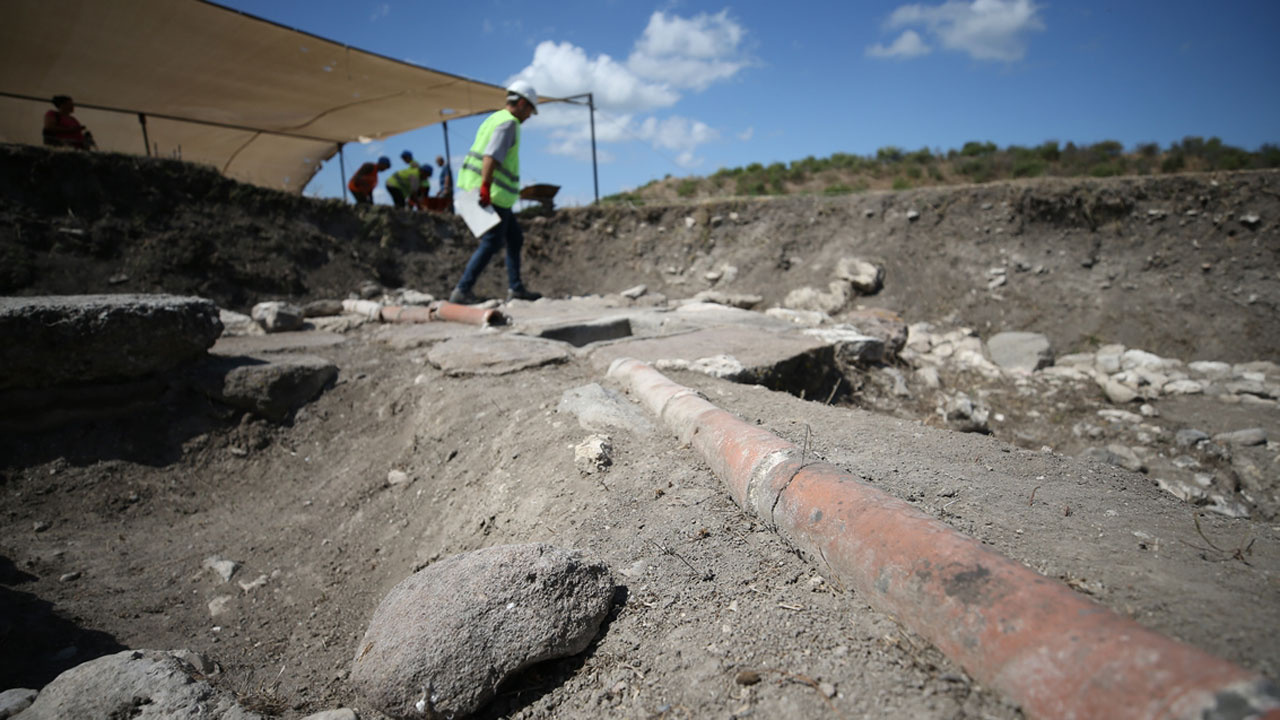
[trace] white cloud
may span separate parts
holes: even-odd
[[[909,59],[930,53],[931,49],[914,30],[906,30],[888,47],[878,43],[867,48],[866,55],[873,57]]]
[[[390,14],[391,8],[389,3],[381,3],[376,5],[373,13],[370,18],[370,22],[376,21]]]
[[[530,81],[542,96],[563,97],[593,92],[597,107],[621,111],[646,110],[671,106],[679,100],[680,95],[665,84],[646,81],[604,53],[590,59],[584,50],[568,42],[543,41],[536,46],[532,63],[515,76]]]
[[[749,127],[737,135],[738,139],[745,142],[750,140],[754,134],[754,126]]]
[[[596,109],[596,144],[642,141],[663,152],[676,152],[675,162],[687,167],[702,162],[696,155],[697,146],[720,139],[719,132],[702,122],[677,115],[663,118],[638,116],[676,106],[684,92],[699,92],[716,82],[730,78],[750,63],[741,47],[747,32],[724,12],[687,18],[655,11],[624,64],[605,54],[593,56],[570,42],[543,41],[536,46],[531,63],[507,82],[518,78],[530,81],[542,96],[567,97],[593,92]],[[546,132],[551,137],[550,152],[585,159],[590,157],[590,131],[584,107],[561,104],[545,104],[529,123],[529,129]],[[604,163],[613,157],[603,150],[597,154]]]
[[[1030,0],[949,0],[939,5],[910,4],[897,8],[886,21],[886,27],[893,30],[918,25],[943,48],[968,53],[973,59],[1011,61],[1020,60],[1025,56],[1029,33],[1046,29],[1040,14],[1040,7]],[[913,41],[907,39],[907,30],[888,48],[878,45],[868,49],[868,55],[880,57],[911,57],[905,53]],[[924,47],[923,41],[917,36],[920,46]]]
[[[728,10],[712,15],[700,14],[692,18],[670,16],[660,11],[654,13],[627,61],[627,66],[639,76],[678,87],[703,90],[714,82],[730,78],[747,65],[748,61],[741,48],[746,30],[728,17]]]

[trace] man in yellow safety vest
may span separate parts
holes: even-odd
[[[451,303],[473,304],[480,301],[472,291],[478,277],[495,253],[505,244],[508,281],[508,299],[537,300],[542,295],[526,289],[521,279],[520,269],[523,234],[512,208],[519,196],[520,183],[519,166],[520,125],[537,111],[537,94],[531,84],[519,79],[507,88],[506,107],[490,115],[482,124],[458,174],[457,187],[460,191],[479,188],[480,206],[492,205],[501,221],[480,238],[480,244],[468,262],[462,276],[450,296]]]

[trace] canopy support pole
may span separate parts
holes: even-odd
[[[445,153],[446,164],[442,171],[451,173],[451,157],[447,121],[442,121],[442,125],[444,137]],[[454,212],[452,193],[450,194],[450,212]],[[451,188],[452,186],[452,176],[451,178]]]
[[[592,147],[593,171],[595,205],[599,203],[598,170],[598,166],[596,152],[596,139],[594,119],[595,107],[594,109],[593,93],[588,93],[588,100],[590,119]]]
[[[151,149],[147,131],[146,115],[143,113],[138,113],[138,118],[141,127],[144,143],[144,149],[148,157],[151,157]]]
[[[555,98],[556,101],[566,102],[579,105],[583,104],[580,99],[585,98],[589,109],[591,134],[592,154],[592,161],[595,203],[599,204],[598,169],[596,139],[594,117],[595,112],[594,101],[594,94],[589,92],[584,94],[572,96],[564,98]]]
[[[344,205],[347,201],[347,176],[345,170],[344,143],[338,143],[338,152],[340,164],[340,182],[342,189]]]

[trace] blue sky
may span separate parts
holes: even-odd
[[[1029,145],[1052,139],[1080,144],[1117,139],[1130,148],[1141,141],[1166,145],[1187,135],[1212,136],[1249,150],[1280,141],[1280,6],[1275,0],[1115,1],[959,0],[911,3],[858,0],[839,2],[630,2],[599,0],[429,2],[425,0],[220,0],[221,4],[368,51],[499,85],[522,76],[548,97],[596,93],[600,196],[628,190],[665,176],[707,175],[722,167],[789,161],[841,152],[867,155],[882,147],[954,149],[970,140]],[[584,107],[544,104],[541,114],[525,124],[522,143],[522,179],[562,185],[558,205],[586,204],[593,196],[587,111]],[[443,134],[436,125],[366,146],[347,146],[347,168],[366,158],[411,149],[421,159],[443,153]],[[334,158],[306,188],[309,195],[340,196],[342,183]],[[452,155],[466,153],[480,119],[453,121],[449,126]]]

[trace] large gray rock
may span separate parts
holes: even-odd
[[[35,388],[136,379],[183,365],[203,356],[223,330],[217,306],[207,299],[166,295],[83,295],[77,296],[0,297],[0,343],[0,390],[11,388]]]
[[[196,670],[170,653],[152,650],[127,650],[79,665],[61,674],[44,688],[30,707],[19,716],[21,720],[112,720],[119,718],[146,720],[168,720],[172,718],[195,720],[259,720],[260,716],[240,707],[231,693],[215,689],[200,677]]]
[[[313,399],[338,376],[338,368],[328,360],[312,355],[266,354],[239,356],[215,356],[196,374],[195,385],[210,397],[233,407],[251,411],[271,420],[282,420],[295,410]]]
[[[34,689],[14,688],[0,692],[0,720],[7,720],[21,712],[30,706],[39,693]]]
[[[268,333],[292,331],[300,329],[304,322],[304,313],[302,309],[294,305],[278,301],[271,301],[257,304],[251,309],[251,317]]]
[[[877,293],[883,286],[883,281],[885,272],[883,267],[857,257],[846,257],[839,260],[837,264],[836,277],[841,280],[847,281],[860,295],[871,295]]]
[[[394,718],[439,718],[467,716],[487,703],[505,678],[536,662],[580,653],[592,641],[611,605],[616,585],[607,567],[576,552],[537,543],[487,548],[450,557],[426,567],[397,585],[381,602],[355,655],[351,682],[376,709]]]
[[[1053,364],[1054,354],[1049,340],[1044,334],[1029,332],[1002,332],[994,335],[987,340],[987,348],[993,362],[1003,369],[1031,372]]]

